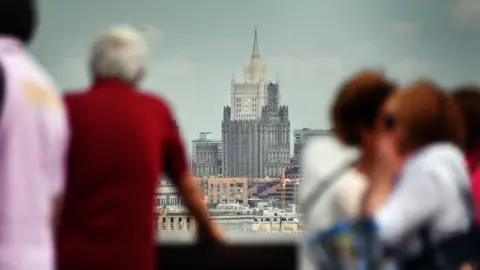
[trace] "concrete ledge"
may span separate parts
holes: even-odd
[[[276,243],[272,242],[268,244],[228,244],[220,246],[208,246],[189,244],[163,244],[158,246],[157,253],[158,269],[164,270],[169,269],[175,270],[182,269],[225,269],[232,270],[281,269],[285,269],[292,270],[296,269],[296,245],[293,243]]]
[[[290,232],[281,233],[279,232],[273,232],[269,233],[263,232],[249,232],[240,231],[238,232],[227,232],[227,243],[235,245],[254,245],[273,244],[292,245],[296,245],[303,238]],[[157,243],[160,245],[193,245],[197,242],[194,233],[180,232],[162,232],[158,234]]]

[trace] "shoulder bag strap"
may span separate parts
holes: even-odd
[[[356,158],[354,161],[351,161],[344,165],[339,168],[331,174],[326,177],[323,181],[319,181],[317,185],[312,188],[312,191],[302,203],[303,212],[307,214],[310,212],[311,208],[316,201],[330,188],[335,181],[337,179],[351,168],[357,164]]]

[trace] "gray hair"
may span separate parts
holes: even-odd
[[[142,32],[131,26],[127,25],[116,26],[111,28],[105,33],[95,42],[91,53],[90,66],[93,77],[116,77],[130,82],[134,82],[139,79],[146,66],[148,51],[148,46],[145,38]]]

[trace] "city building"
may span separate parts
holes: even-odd
[[[155,226],[156,230],[171,231],[179,230],[177,229],[182,226],[183,230],[189,230],[195,226],[195,222],[185,210],[184,212],[184,202],[182,196],[179,195],[177,190],[174,185],[165,179],[161,179],[158,186],[157,186],[155,202]],[[178,216],[172,219],[172,213],[182,213],[183,215]],[[180,211],[177,209],[183,209]],[[190,219],[192,221],[190,224]]]
[[[196,231],[196,224],[195,219],[188,211],[186,207],[178,206],[165,206],[165,207],[157,209],[157,214],[155,222],[155,227],[157,231],[178,232],[192,231]]]
[[[245,177],[249,178],[262,177],[279,177],[284,166],[290,163],[290,126],[288,106],[280,106],[280,87],[279,80],[273,81],[267,81],[267,70],[261,59],[258,44],[257,30],[255,29],[252,55],[249,64],[244,67],[244,79],[238,82],[234,75],[231,81],[231,105],[224,107],[222,126],[222,143],[223,147],[222,172],[225,177]]]
[[[199,138],[195,140],[192,140],[192,172],[194,176],[201,177],[208,176],[206,177],[214,176],[218,176],[222,174],[222,142],[219,140],[213,140],[210,138],[211,132],[201,132]]]
[[[156,207],[175,206],[184,206],[184,202],[182,196],[179,195],[177,190],[175,186],[167,181],[164,180],[163,179],[157,187],[155,205]]]
[[[286,197],[288,202],[286,210],[279,209],[279,194],[272,194],[272,197],[256,198],[248,198],[247,188],[250,182],[262,184],[269,183],[274,183],[276,187],[267,191],[267,195],[277,192],[278,184],[271,179],[259,179],[255,180],[244,178],[194,178],[194,181],[198,181],[205,195],[205,202],[208,206],[211,217],[213,221],[220,224],[229,232],[262,232],[290,234],[297,234],[301,232],[300,219],[292,200],[291,183],[287,184]],[[176,188],[167,181],[160,181],[157,192],[155,212],[156,216],[154,227],[157,232],[192,232],[196,230],[195,218],[190,214]]]
[[[299,185],[300,181],[296,180],[287,180],[285,184],[285,200],[287,209],[290,207],[292,212],[295,212],[295,208],[298,203],[299,197]],[[257,193],[257,198],[267,198],[276,200],[280,202],[282,189],[282,185],[280,182],[261,191]]]
[[[292,163],[292,164],[285,167],[285,177],[289,179],[297,179],[301,178],[301,169],[300,165]]]
[[[228,233],[239,232],[256,232],[279,233],[294,235],[301,233],[300,223],[297,213],[286,211],[270,207],[262,207],[252,208],[234,204],[218,204],[215,208],[209,209],[212,221],[221,225]],[[156,223],[156,230],[160,232],[192,232],[196,230],[196,224],[194,218],[190,215],[185,207],[171,206],[167,206],[158,216]]]
[[[248,178],[206,178],[198,178],[196,179],[199,183],[205,197],[205,201],[210,204],[233,204],[248,205]]]
[[[291,163],[297,164],[299,163],[302,151],[303,148],[311,137],[325,136],[329,136],[333,135],[331,130],[313,129],[308,128],[304,128],[302,129],[295,129],[294,132],[294,155],[293,162]]]

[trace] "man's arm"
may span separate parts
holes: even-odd
[[[219,241],[223,238],[222,234],[218,227],[210,221],[208,211],[202,197],[202,193],[199,188],[198,184],[193,181],[189,174],[188,163],[183,144],[178,127],[170,112],[168,112],[167,127],[169,133],[167,145],[164,146],[166,150],[164,153],[165,167],[165,171],[170,180],[177,186],[179,192],[183,197],[185,203],[196,220],[198,228],[199,236],[207,240]]]
[[[183,197],[185,203],[189,209],[191,214],[194,216],[197,223],[197,229],[200,237],[204,239],[201,240],[211,240],[218,241],[222,240],[223,236],[217,225],[212,222],[209,218],[209,214],[206,206],[203,200],[201,192],[196,184],[187,172],[183,175],[176,183],[180,193]]]

